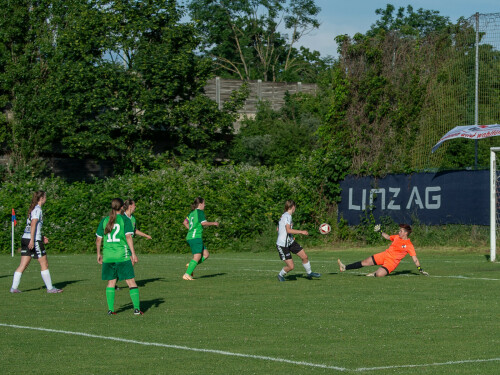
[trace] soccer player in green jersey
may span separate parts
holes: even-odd
[[[219,226],[219,222],[208,222],[205,217],[204,211],[205,205],[205,201],[202,197],[197,197],[191,206],[191,211],[182,224],[188,229],[186,239],[191,249],[194,258],[188,263],[186,272],[183,276],[183,280],[194,280],[192,274],[197,265],[202,263],[209,257],[209,253],[203,243],[202,236],[204,227],[209,226]]]
[[[130,219],[134,228],[134,234],[133,236],[137,235],[148,239],[152,239],[153,238],[149,235],[143,232],[138,229],[137,221],[134,215],[132,214],[134,213],[136,209],[136,205],[135,201],[131,199],[127,199],[124,203],[123,210],[124,210],[124,214]]]
[[[129,287],[129,291],[133,306],[135,315],[142,315],[143,313],[140,309],[140,304],[139,291],[135,279],[133,264],[137,263],[138,259],[135,253],[132,236],[133,234],[133,226],[129,218],[120,214],[124,204],[123,200],[119,198],[114,198],[111,203],[111,214],[100,221],[96,234],[97,262],[102,265],[102,280],[107,280],[106,297],[108,305],[108,315],[117,315],[114,311],[115,287],[118,278],[125,281]],[[104,237],[103,251],[101,256],[101,245],[103,242]]]

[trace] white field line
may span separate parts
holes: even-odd
[[[23,329],[70,335],[87,337],[105,340],[109,340],[126,343],[148,346],[162,347],[166,348],[190,351],[216,354],[237,357],[254,359],[284,363],[303,366],[321,368],[342,371],[348,371],[348,369],[342,367],[298,361],[295,361],[282,358],[237,353],[219,350],[195,348],[183,346],[159,343],[139,341],[114,337],[97,335],[80,332],[76,332],[70,331],[49,329],[38,327],[34,327],[15,325],[0,323],[0,326],[19,329]]]
[[[309,367],[329,369],[341,372],[361,372],[374,371],[403,368],[414,368],[444,366],[450,366],[460,364],[467,364],[493,362],[500,361],[500,357],[497,358],[455,361],[450,361],[438,363],[399,365],[394,365],[374,367],[364,367],[352,369],[336,366],[299,361],[295,361],[282,358],[265,356],[253,355],[210,349],[195,348],[183,346],[159,343],[140,341],[114,337],[90,334],[82,332],[77,332],[62,330],[49,329],[38,327],[34,327],[15,325],[0,323],[0,326],[18,329],[23,329],[62,334],[86,337],[120,342],[147,346],[151,346],[190,351],[216,354],[236,357],[253,359],[276,362]]]

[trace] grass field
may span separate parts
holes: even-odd
[[[187,282],[180,279],[189,255],[141,255],[136,266],[136,278],[140,288],[143,316],[134,316],[127,287],[116,292],[116,316],[106,316],[105,283],[100,280],[100,267],[91,255],[48,256],[54,286],[65,289],[63,294],[46,294],[38,264],[35,260],[23,275],[20,287],[22,294],[8,293],[20,257],[0,256],[0,287],[5,299],[0,308],[0,373],[63,374],[331,374],[343,372],[378,374],[500,374],[500,264],[489,263],[484,255],[454,251],[439,252],[428,250],[418,252],[419,259],[431,277],[419,276],[410,258],[406,257],[392,276],[381,279],[364,277],[372,268],[339,274],[336,263],[338,256],[346,263],[366,258],[372,250],[347,249],[332,251],[320,250],[308,252],[314,271],[322,273],[320,280],[307,280],[297,257],[296,269],[289,274],[287,282],[279,283],[275,277],[283,265],[275,252],[215,254],[195,271],[196,281]]]

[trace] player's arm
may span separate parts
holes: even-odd
[[[148,239],[152,239],[153,238],[149,235],[144,233],[145,232],[140,232],[142,231],[136,229],[135,234],[136,234],[140,236],[144,237]]]
[[[382,225],[378,224],[374,226],[374,231],[376,232],[380,232],[382,237],[388,240],[390,240],[390,236],[386,233],[382,231],[381,230],[381,226]]]
[[[131,258],[132,264],[134,264],[138,262],[138,259],[135,252],[132,235],[131,233],[127,233],[126,236],[126,240],[128,245],[131,252]]]
[[[189,221],[187,217],[186,217],[184,221],[183,220],[183,224],[186,228],[187,229],[189,230]]]
[[[219,223],[217,222],[212,222],[204,221],[200,224],[204,227],[211,226],[219,226]]]
[[[36,227],[38,221],[39,220],[35,218],[31,220],[30,229],[30,241],[28,245],[29,250],[34,248],[35,237]]]
[[[417,256],[412,256],[412,258],[418,270],[422,275],[428,276],[430,275],[421,268],[423,267],[421,267],[418,259]]]
[[[102,242],[102,237],[98,236],[96,236],[96,240],[97,256],[97,260],[98,264],[102,264],[101,246]]]
[[[308,231],[302,230],[298,230],[291,228],[290,224],[287,224],[285,225],[287,234],[297,234],[308,235]]]

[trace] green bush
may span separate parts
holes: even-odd
[[[152,253],[181,253],[189,250],[185,242],[186,231],[182,223],[190,210],[190,205],[197,195],[206,198],[206,216],[209,221],[220,221],[220,227],[207,227],[205,237],[208,248],[215,251],[230,250],[254,250],[264,244],[274,243],[276,225],[282,213],[285,199],[294,199],[298,206],[293,218],[297,228],[309,230],[311,237],[306,243],[326,241],[318,234],[317,225],[323,221],[333,222],[327,206],[316,189],[312,189],[302,176],[294,177],[282,168],[239,166],[230,165],[218,167],[206,166],[189,163],[184,163],[176,167],[170,167],[142,174],[134,174],[101,180],[96,180],[92,183],[68,183],[58,178],[39,179],[23,183],[3,183],[0,193],[0,211],[3,217],[0,237],[1,253],[9,253],[11,246],[11,225],[10,220],[11,208],[15,208],[18,222],[15,231],[15,247],[19,247],[27,211],[33,191],[40,189],[47,191],[47,202],[44,206],[44,233],[50,240],[48,248],[52,252],[84,253],[95,252],[95,231],[100,220],[109,213],[111,200],[115,197],[132,198],[137,201],[136,217],[142,231],[151,235],[152,241],[136,237],[137,251]]]

